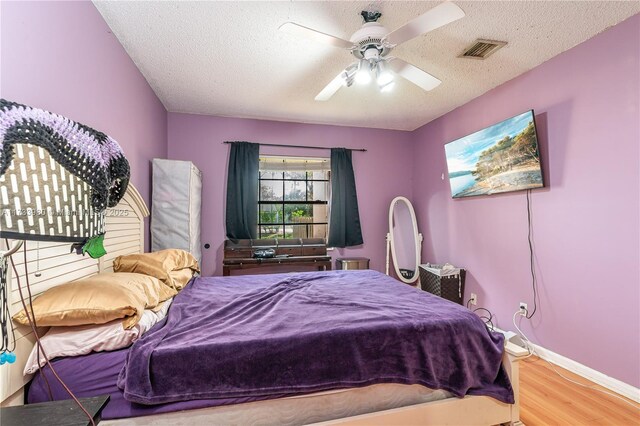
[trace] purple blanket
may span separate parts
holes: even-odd
[[[501,335],[490,333],[478,317],[463,307],[413,288],[376,271],[343,271],[195,279],[175,298],[164,325],[155,327],[132,346],[117,382],[127,400],[144,405],[208,398],[270,397],[384,383],[421,384],[430,388],[447,390],[458,396],[469,394],[490,396],[507,403],[513,403],[513,393],[508,378],[501,366],[503,339]]]

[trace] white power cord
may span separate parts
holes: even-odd
[[[525,345],[525,349],[529,352],[527,356],[522,359],[524,359],[528,358],[534,355],[535,351],[535,350],[531,345],[531,343],[524,333],[522,332],[516,323],[516,316],[520,315],[521,316],[526,318],[526,314],[521,311],[516,311],[518,312],[514,313],[513,320],[513,324],[518,333],[521,337],[522,340]]]
[[[535,349],[532,345],[530,341],[521,330],[516,323],[516,316],[525,317],[526,319],[526,313],[518,311],[514,313],[513,320],[513,324],[525,344],[526,348],[529,353],[525,358],[527,358],[535,354],[541,359],[546,362],[557,375],[566,380],[582,387],[600,392],[616,398],[637,409],[640,409],[636,403],[630,401],[623,397],[612,392],[596,388],[596,387],[581,383],[565,376],[556,369],[553,363],[545,359],[540,357],[540,355],[535,353]]]

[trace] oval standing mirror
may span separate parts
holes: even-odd
[[[419,275],[419,266],[421,255],[421,248],[422,236],[418,231],[417,223],[415,213],[411,203],[406,197],[395,197],[391,203],[389,211],[389,232],[387,235],[387,258],[386,273],[389,274],[389,248],[397,277],[402,281],[409,284],[415,283],[418,279]]]

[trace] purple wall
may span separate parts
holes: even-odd
[[[353,158],[364,242],[364,246],[347,249],[337,249],[332,253],[333,257],[352,256],[363,256],[371,258],[371,268],[384,271],[388,212],[390,202],[397,194],[411,198],[411,132],[319,125],[169,113],[168,126],[169,158],[192,161],[203,173],[202,244],[210,243],[212,248],[203,252],[203,270],[205,275],[222,273],[221,263],[222,245],[225,238],[224,223],[226,176],[229,146],[221,143],[228,140],[243,140],[255,142],[334,147],[366,148],[368,152],[354,152]],[[261,147],[261,153],[300,156],[328,157],[330,151]]]
[[[532,192],[533,228],[540,301],[538,312],[532,321],[523,321],[523,331],[536,343],[636,387],[640,386],[640,315],[640,251],[639,247],[640,139],[640,14],[628,20],[432,122],[415,132],[414,178],[414,203],[425,238],[423,261],[450,262],[468,268],[466,298],[472,291],[478,294],[480,306],[488,308],[496,315],[499,327],[513,330],[512,316],[521,300],[533,307],[527,238],[526,196],[522,193],[452,200],[448,182],[440,176],[447,172],[443,144],[531,108],[535,110],[547,188]]]
[[[1,47],[0,94],[3,98],[52,111],[91,126],[112,136],[119,142],[131,164],[133,183],[146,201],[150,202],[150,159],[167,155],[167,137],[166,110],[91,2],[2,2],[0,7]]]

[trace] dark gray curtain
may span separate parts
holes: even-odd
[[[229,239],[257,239],[257,210],[259,183],[259,144],[244,142],[231,142],[228,170],[226,213],[226,234]]]
[[[363,244],[354,174],[352,162],[352,151],[344,148],[331,148],[331,204],[328,246],[333,247],[345,247]]]

